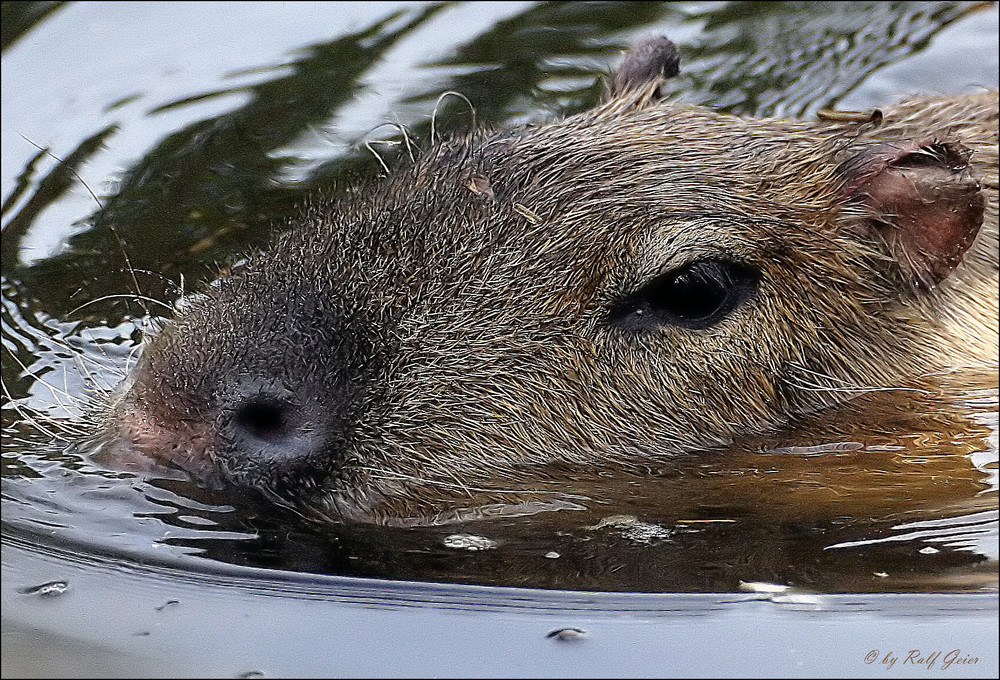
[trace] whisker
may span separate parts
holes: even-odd
[[[431,116],[430,135],[432,144],[436,144],[436,118],[438,111],[444,99],[449,96],[455,96],[465,101],[469,108],[471,116],[471,129],[476,130],[476,114],[474,106],[467,96],[457,91],[445,91],[438,96]]]
[[[375,157],[378,161],[387,175],[391,173],[389,167],[381,157],[374,149],[369,141],[365,141],[364,145]]]
[[[46,154],[60,163],[82,184],[98,206],[99,210],[103,212],[105,207],[98,196],[80,174],[63,159],[29,139],[21,135],[23,139],[40,150],[44,150]],[[136,299],[142,304],[143,299],[148,299],[141,296],[141,290],[136,275],[136,271],[132,265],[126,249],[122,240],[114,226],[109,222],[106,226],[114,236],[117,242],[138,297]],[[148,310],[143,309],[149,314]]]
[[[173,308],[171,305],[151,297],[131,294],[109,294],[91,300],[80,305],[67,313],[68,317],[92,304],[113,299],[125,298],[140,301],[144,301],[156,304],[161,306],[172,312]],[[144,307],[146,314],[150,314],[149,310]]]
[[[69,409],[66,404],[59,400],[59,395],[66,397],[72,403],[81,401],[79,398],[69,392],[68,389],[63,390],[43,379],[42,375],[28,367],[25,363],[13,353],[9,353],[13,359],[22,369],[27,375],[34,379],[36,384],[40,384],[49,390],[53,397],[57,402],[58,406],[68,411]],[[4,384],[4,390],[14,404],[14,399],[7,391],[8,387]]]
[[[46,423],[65,433],[65,435],[54,431],[43,425],[41,421],[30,413],[19,400],[15,399],[5,383],[0,383],[1,388],[11,407],[15,410],[22,421],[53,440],[68,443],[83,434],[81,430],[72,427],[67,423],[51,418],[46,418]]]
[[[415,156],[407,128],[403,124],[399,119],[397,114],[392,114],[396,120],[394,126],[399,132],[402,137],[409,158],[411,162],[416,162]]]
[[[53,153],[47,148],[41,146],[22,134],[19,134],[20,137],[30,144],[58,162],[64,165],[69,172],[83,185],[95,202],[99,209],[103,210],[104,206],[100,199],[78,172],[72,167],[66,164],[66,161]]]

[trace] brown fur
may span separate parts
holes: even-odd
[[[997,92],[949,98],[913,98],[883,111],[881,124],[738,118],[699,107],[656,102],[656,82],[631,88],[625,82],[604,106],[558,123],[448,142],[353,202],[315,202],[305,218],[155,337],[110,415],[120,447],[187,470],[204,483],[257,489],[277,501],[329,517],[372,517],[383,506],[489,484],[526,465],[552,461],[586,465],[643,456],[659,457],[728,444],[739,436],[770,431],[794,417],[946,367],[997,364]],[[986,204],[978,234],[960,265],[936,286],[913,287],[879,239],[858,236],[864,210],[845,197],[844,161],[875,145],[931,138],[971,150],[971,163],[955,172],[978,183]],[[609,308],[652,278],[693,258],[724,255],[752,267],[760,275],[757,295],[715,326],[700,331],[666,326],[649,332],[625,332],[608,321]],[[288,405],[289,446],[240,448],[243,434],[232,434],[234,413],[258,396]]]

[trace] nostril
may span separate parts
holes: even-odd
[[[288,415],[289,405],[281,402],[269,400],[257,400],[246,404],[238,409],[235,420],[238,426],[254,437],[261,440],[273,440],[287,435],[288,427]]]
[[[289,474],[306,471],[315,463],[321,460],[327,441],[326,413],[311,391],[302,386],[295,392],[276,380],[243,378],[224,386],[219,395],[217,461],[230,479],[241,484],[248,480],[260,480],[256,475]]]

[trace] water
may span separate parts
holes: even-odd
[[[101,469],[76,447],[89,395],[115,385],[127,371],[144,325],[171,314],[170,305],[265,243],[313,190],[336,191],[352,177],[378,175],[400,150],[399,123],[422,145],[436,129],[468,129],[472,115],[460,92],[474,105],[476,124],[497,127],[548,120],[592,106],[619,51],[649,33],[666,33],[682,47],[682,75],[667,85],[671,97],[747,114],[811,117],[821,107],[859,109],[886,104],[904,92],[963,92],[997,84],[997,6],[984,3],[569,3],[258,3],[235,7],[203,3],[22,3],[3,7],[2,239],[4,631],[44,630],[78,639],[80,606],[120,610],[182,583],[188,598],[239,612],[257,599],[219,595],[219,584],[243,578],[260,590],[289,596],[292,621],[302,615],[296,589],[315,582],[318,593],[383,591],[399,603],[401,581],[593,591],[724,593],[743,602],[771,598],[756,583],[792,587],[792,593],[994,593],[997,585],[997,373],[946,374],[923,385],[924,393],[877,393],[772,438],[634,469],[545,470],[518,496],[534,514],[488,516],[491,499],[467,499],[422,527],[349,525],[317,530],[269,509],[239,507],[179,479],[143,480]],[[439,602],[428,584],[406,596],[444,610],[466,597],[488,609],[510,596],[477,590],[448,590]],[[95,670],[111,672],[94,645],[144,653],[141,618],[125,641],[84,636]],[[961,616],[948,625],[985,640],[971,613],[984,605],[953,599]],[[64,579],[67,571],[77,576],[64,591],[40,599],[29,591]],[[714,596],[682,605],[696,612],[722,611]],[[610,593],[595,606],[606,613],[630,609]],[[446,620],[428,613],[429,621],[396,624],[403,633]],[[720,619],[708,617],[705,640],[726,632]],[[855,629],[859,622],[829,615],[833,631]],[[4,672],[29,658],[9,653],[5,631]],[[825,594],[821,609],[836,612],[847,606]],[[59,656],[49,649],[47,673],[59,672]],[[213,616],[210,606],[190,615],[203,624]],[[529,610],[556,605],[535,594]],[[521,638],[508,631],[498,637],[516,648]],[[64,617],[40,608],[63,602]],[[148,622],[169,616],[149,605]]]

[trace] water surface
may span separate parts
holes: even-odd
[[[462,498],[428,527],[339,526],[318,530],[267,510],[238,508],[181,480],[137,478],[99,468],[77,446],[88,401],[123,379],[146,327],[287,225],[310,192],[340,192],[355,179],[376,177],[402,152],[400,125],[415,144],[427,146],[433,131],[485,127],[547,121],[593,106],[621,50],[647,34],[668,34],[682,48],[682,74],[666,86],[671,97],[749,115],[812,117],[820,107],[859,109],[885,105],[907,92],[961,93],[997,84],[997,6],[989,3],[257,3],[233,6],[204,3],[5,3],[3,10],[2,240],[3,524],[5,546],[195,573],[227,566],[311,575],[597,591],[739,593],[759,582],[788,586],[799,592],[997,592],[997,374],[967,371],[928,379],[914,391],[875,394],[769,439],[631,469],[545,470],[519,494],[552,510],[528,516],[496,516],[494,499]]]

